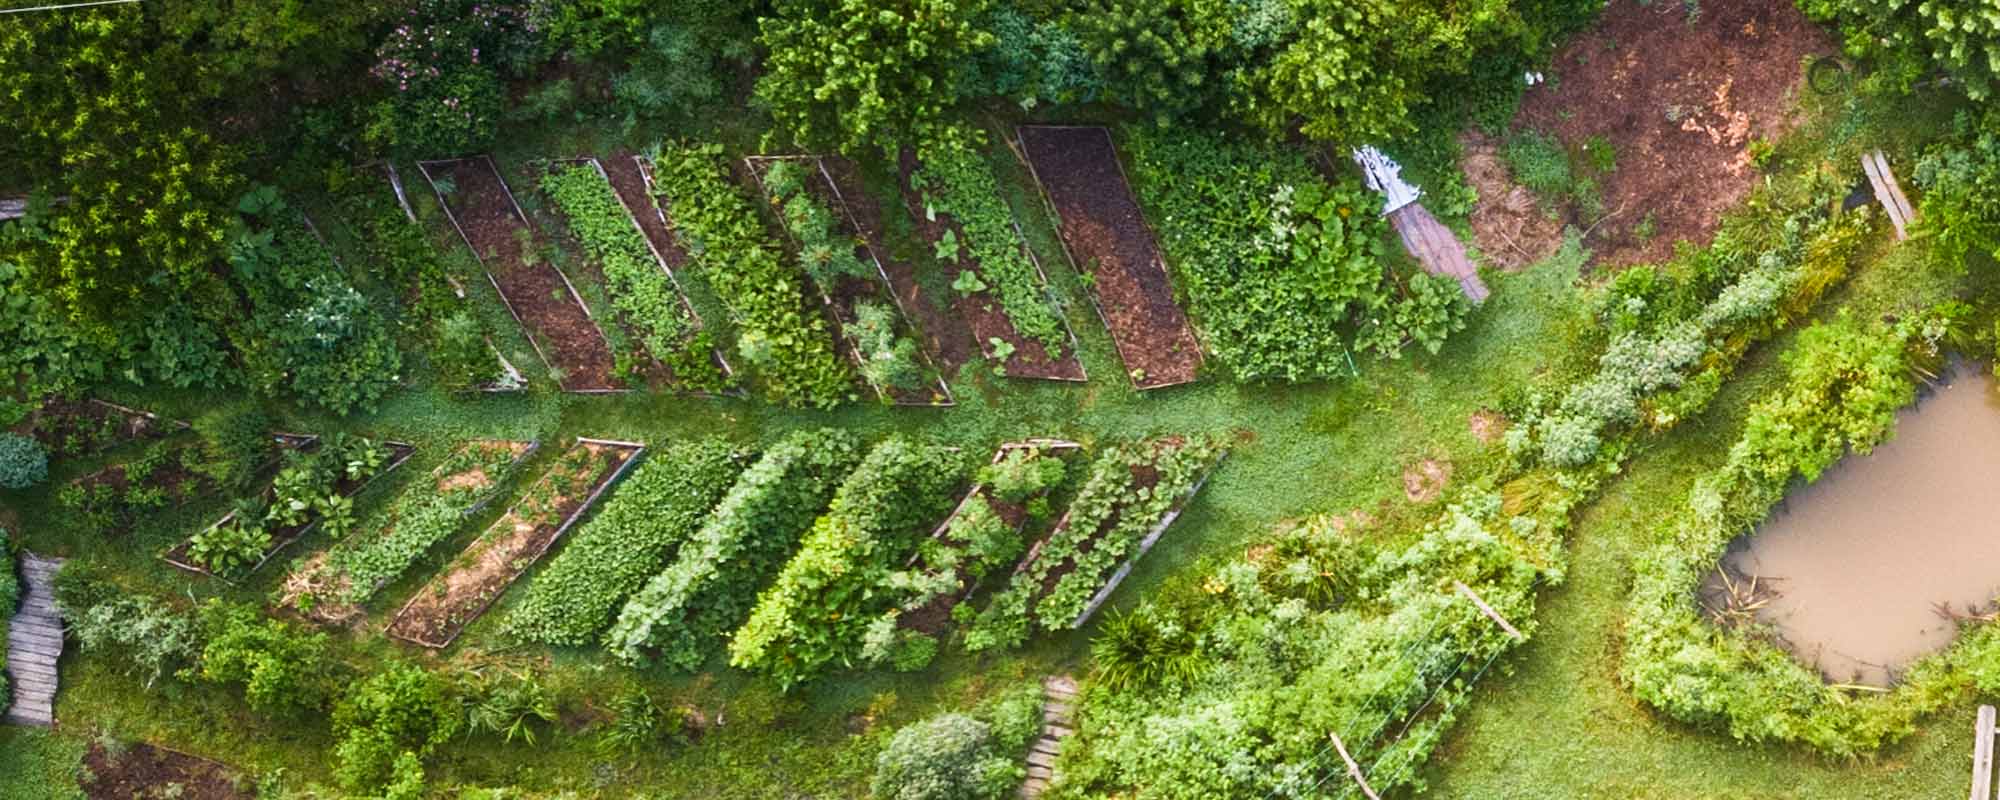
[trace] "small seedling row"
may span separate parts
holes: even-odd
[[[1111,334],[1132,385],[1139,390],[1158,389],[1196,381],[1204,350],[1183,309],[1179,306],[1155,238],[1136,201],[1108,130],[1098,126],[1019,126],[1014,150],[1028,169],[1057,227],[1065,256],[1083,281],[1088,298]]]
[[[870,296],[878,301],[886,299],[895,311],[900,335],[914,335],[914,327],[906,310],[894,291],[887,272],[871,246],[858,235],[858,224],[818,155],[789,156],[754,156],[743,159],[749,175],[768,207],[771,196],[764,183],[764,170],[776,162],[789,161],[807,165],[809,173],[817,176],[835,214],[836,223],[845,226],[844,233],[853,239],[856,248],[866,254],[866,262],[873,265],[880,282],[844,277],[842,282],[849,284],[838,299],[808,276],[807,281],[822,299],[824,308],[834,321],[835,335],[840,338],[857,367],[865,365],[867,357],[843,328],[855,319],[854,305]],[[916,399],[888,387],[871,385],[878,395],[896,405],[940,407],[955,405],[955,401],[928,349],[920,346],[917,353],[926,374],[936,386],[928,398]],[[801,245],[781,221],[777,227],[796,251]],[[854,283],[867,284],[863,287],[853,287]]]
[[[1064,330],[1070,351],[1061,359],[1052,358],[1043,343],[1020,334],[1009,314],[990,293],[956,294],[951,305],[968,324],[977,346],[986,358],[1003,364],[1007,377],[1083,383],[1089,379],[1080,357],[1079,340],[1057,300],[1053,286],[1034,249],[1029,246],[1018,219],[1009,212],[1016,245],[1034,268],[1042,292]],[[905,150],[900,158],[900,187],[910,216],[928,244],[936,249],[949,231],[961,244],[969,238],[959,221],[941,211],[931,214],[910,178],[921,168],[913,150]],[[956,282],[963,271],[977,266],[963,266],[967,259],[941,260],[949,278]],[[1015,348],[1006,360],[999,359],[991,342],[996,338]]]
[[[646,448],[641,443],[578,438],[569,450],[523,494],[516,504],[449,563],[448,568],[417,591],[395,616],[387,630],[389,637],[428,648],[441,649],[450,646],[467,627],[483,615],[523,573],[534,566],[619,478],[633,466]],[[562,490],[557,481],[580,477],[593,477],[587,493]],[[570,460],[579,462],[572,471]]]
[[[533,244],[533,234],[527,218],[490,156],[417,162],[452,225],[478,261],[509,312],[526,333],[538,356],[558,375],[558,384],[564,391],[586,394],[626,392],[612,380],[613,360],[608,343],[587,305],[566,274],[553,263],[527,264],[522,251]],[[438,185],[438,173],[445,174],[458,190],[453,193],[473,199],[454,208],[450,198]],[[478,181],[491,181],[491,186],[477,187]],[[472,187],[465,184],[464,177],[472,177]],[[567,302],[555,298],[566,294]]]
[[[938,634],[948,625],[952,609],[972,597],[981,586],[982,580],[965,581],[965,567],[961,566],[957,578],[964,587],[960,592],[943,595],[925,606],[900,615],[899,621],[904,628],[930,635]],[[1009,504],[991,494],[990,487],[984,483],[975,483],[965,494],[949,515],[934,529],[929,539],[938,540],[944,539],[953,524],[975,500],[983,498],[997,514],[1013,528],[1017,535],[1025,529],[1029,520],[1025,504]],[[1044,438],[1033,438],[1001,445],[988,463],[998,464],[1015,451],[1028,450],[1067,456],[1081,453],[1082,445],[1072,441]],[[910,555],[903,565],[906,570],[915,567],[922,558],[921,549]]]
[[[394,471],[414,455],[415,447],[407,442],[385,441],[380,445],[391,449],[391,457],[385,465],[360,481],[350,481],[344,478],[336,482],[335,489],[340,496],[350,498],[359,494],[382,477]],[[243,573],[247,576],[257,572],[278,553],[316,528],[321,520],[316,517],[298,525],[284,527],[271,532],[271,539],[257,562]],[[189,537],[160,556],[171,565],[186,571],[228,580],[195,563],[190,552],[195,537]],[[278,434],[282,447],[301,452],[310,452],[319,446],[319,437]],[[239,513],[233,510],[205,529],[203,533],[230,524]],[[267,495],[274,491],[268,483],[259,492]]]

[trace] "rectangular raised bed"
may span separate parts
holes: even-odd
[[[960,367],[976,358],[983,352],[966,320],[953,304],[959,293],[949,290],[943,298],[930,298],[919,276],[917,264],[908,257],[898,257],[885,238],[885,215],[893,210],[885,208],[869,190],[859,165],[847,158],[828,154],[819,160],[836,194],[841,198],[859,236],[867,245],[879,264],[890,292],[904,314],[919,325],[925,348],[945,376],[954,375]]]
[[[534,245],[532,229],[491,157],[418,162],[451,224],[479,261],[511,315],[521,324],[537,354],[558,374],[558,385],[565,391],[581,393],[610,393],[626,391],[613,381],[613,357],[601,330],[567,276],[552,263],[528,263],[523,252]],[[456,208],[438,185],[440,175],[452,182],[461,201]]]
[[[1003,364],[1008,378],[1086,382],[1088,377],[1079,355],[1079,343],[1059,303],[1054,302],[1054,291],[1040,260],[1009,210],[1015,246],[1034,268],[1041,289],[1062,327],[1070,350],[1059,359],[1052,358],[1042,341],[1023,336],[997,299],[985,292],[969,294],[955,293],[952,308],[968,327],[980,351],[988,358],[998,361],[992,342],[996,338],[1015,348]],[[961,244],[970,240],[961,223],[945,211],[927,209],[922,194],[911,181],[922,168],[914,150],[905,148],[899,158],[899,183],[910,215],[925,240],[935,248],[949,232]],[[956,283],[971,257],[942,261],[947,275]]]
[[[546,507],[539,507],[542,493],[560,492],[555,481],[577,475],[561,475],[564,465],[561,460],[524,493],[519,501],[452,561],[448,568],[418,590],[398,612],[386,632],[393,638],[437,650],[450,646],[469,624],[478,619],[520,576],[537,563],[613,484],[635,463],[646,447],[638,443],[578,438],[569,453],[582,450],[594,465],[592,474],[602,473],[581,497],[581,491],[554,494]]]
[[[631,203],[619,189],[611,174],[596,157],[581,157],[549,160],[545,163],[550,170],[562,165],[576,166],[587,165],[603,180],[623,208],[634,230],[645,243],[654,260],[675,292],[677,303],[688,321],[687,336],[693,337],[702,331],[704,323],[689,299],[684,288],[644,225],[640,224],[640,216]],[[727,376],[734,378],[734,371],[719,350],[710,350],[710,360]],[[641,353],[649,366],[672,381],[671,370],[649,353]],[[638,339],[628,324],[627,338]],[[574,225],[565,215],[561,215],[566,226]],[[631,180],[640,181],[634,168]],[[708,396],[708,392],[691,392],[697,395]],[[572,228],[571,233],[572,241],[577,238]],[[606,291],[612,291],[607,278]],[[578,241],[580,253],[585,250]]]
[[[764,184],[764,171],[774,162],[789,161],[806,165],[808,174],[807,191],[816,195],[832,209],[836,224],[844,227],[844,233],[853,238],[864,262],[873,266],[879,281],[845,278],[837,289],[831,293],[810,278],[806,281],[817,291],[833,320],[835,331],[858,367],[865,363],[866,357],[843,327],[855,321],[854,306],[864,299],[887,300],[895,310],[901,336],[915,333],[909,316],[874,248],[858,232],[859,226],[819,155],[747,157],[744,162],[750,177],[757,185],[759,196],[768,202],[771,197]],[[955,401],[928,349],[917,347],[923,370],[935,385],[935,391],[898,391],[892,387],[872,386],[878,395],[897,405],[912,406],[952,406]],[[800,244],[781,223],[779,228],[796,249]]]
[[[1018,151],[1055,218],[1066,257],[1084,280],[1090,300],[1110,332],[1134,387],[1145,391],[1195,381],[1203,359],[1202,347],[1183,309],[1179,307],[1155,239],[1135,199],[1107,129],[1093,126],[1022,126],[1017,129]]]
[[[358,482],[352,482],[342,479],[335,483],[336,492],[343,497],[354,497],[381,478],[402,465],[416,452],[412,444],[394,441],[382,441],[381,445],[391,449],[390,461],[372,474]],[[246,571],[244,575],[255,574],[279,552],[316,528],[321,520],[315,518],[300,525],[281,528],[271,533],[271,541],[256,564]],[[185,571],[221,578],[208,570],[195,564],[189,553],[194,537],[190,537],[163,553],[161,557],[170,564]],[[318,437],[277,434],[278,438],[290,449],[309,452],[319,445]],[[204,532],[227,524],[237,516],[237,512],[233,510],[206,528]],[[267,493],[272,490],[267,486],[259,492]]]
[[[980,580],[966,581],[963,566],[956,576],[964,588],[958,592],[943,595],[924,606],[898,616],[902,627],[930,635],[938,634],[948,626],[952,609],[972,596],[980,586]],[[1009,504],[992,495],[987,484],[978,482],[969,489],[947,517],[935,527],[930,538],[936,540],[944,538],[953,524],[973,501],[983,497],[997,515],[1018,533],[1026,527],[1028,520],[1025,504]],[[1000,445],[988,464],[998,464],[1014,451],[1027,449],[1056,453],[1080,453],[1083,446],[1073,441],[1042,438],[1034,438]],[[909,556],[904,565],[905,569],[914,568],[922,558],[921,550]]]

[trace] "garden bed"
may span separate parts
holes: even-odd
[[[1056,218],[1064,249],[1116,344],[1133,386],[1142,390],[1194,382],[1203,359],[1201,347],[1183,309],[1175,302],[1174,291],[1156,243],[1124,174],[1108,130],[1100,127],[1024,126],[1018,127],[1019,151]]]
[[[942,594],[928,603],[899,615],[898,621],[902,628],[927,635],[939,635],[952,624],[952,609],[971,598],[984,579],[970,574],[971,564],[961,561],[954,570],[954,582],[961,589]],[[1007,502],[996,494],[991,485],[981,482],[970,488],[948,517],[936,527],[931,537],[932,541],[944,541],[956,522],[976,503],[984,503],[1003,525],[1018,536],[1024,532],[1030,520],[1029,503],[1048,494],[1047,488],[1023,502]],[[1015,451],[1028,451],[1051,454],[1072,464],[1072,457],[1082,451],[1081,445],[1071,441],[1048,439],[1032,439],[1003,444],[988,463],[998,465]],[[905,569],[916,568],[925,556],[921,550],[906,560]]]
[[[558,385],[567,392],[602,393],[623,391],[613,378],[615,364],[607,341],[569,279],[553,264],[542,262],[535,252],[532,229],[490,157],[418,163],[452,224],[483,267],[512,316],[521,324],[537,354],[556,372]],[[454,191],[446,193],[439,180],[448,181]],[[451,197],[460,199],[455,207]]]
[[[83,771],[79,785],[88,800],[248,800],[255,795],[239,787],[246,785],[245,775],[219,762],[144,743],[121,743],[101,737],[91,743],[83,758]],[[54,797],[56,787],[48,787]]]
[[[954,375],[960,367],[974,358],[976,352],[970,330],[962,317],[953,313],[950,305],[937,303],[928,298],[918,277],[916,264],[906,258],[897,258],[884,237],[885,210],[867,188],[856,164],[843,156],[823,156],[820,163],[835,192],[841,199],[857,233],[877,259],[891,294],[906,317],[912,319],[942,375]]]
[[[803,167],[805,195],[830,211],[835,233],[852,241],[855,256],[867,267],[871,267],[877,280],[844,274],[832,276],[830,286],[815,278],[808,280],[814,286],[857,368],[865,369],[870,357],[848,328],[861,320],[858,311],[864,302],[886,302],[895,310],[893,335],[899,338],[915,334],[909,317],[873,247],[858,232],[859,227],[847,203],[818,156],[746,157],[745,166],[755,184],[803,263],[806,256],[803,243],[784,222],[785,213],[773,194],[766,177],[772,165],[785,161]],[[915,355],[922,374],[921,387],[908,389],[868,381],[880,397],[901,406],[950,406],[955,402],[929,352],[918,346]]]
[[[337,478],[333,485],[333,492],[342,498],[352,498],[383,476],[405,463],[415,452],[414,446],[402,442],[384,441],[375,444],[390,451],[382,467],[359,479]],[[243,575],[254,574],[279,552],[317,527],[322,520],[314,513],[310,518],[298,524],[279,526],[269,531],[270,539],[256,562],[245,571]],[[186,571],[229,580],[197,564],[192,552],[194,537],[189,537],[161,555],[171,565]],[[289,449],[309,453],[321,446],[318,437],[295,437],[288,434],[279,434],[281,440],[304,440],[295,445],[288,445]],[[233,510],[205,529],[213,530],[233,522],[240,512]],[[267,499],[276,497],[275,488],[267,486],[259,492]]]
[[[452,561],[445,571],[423,587],[401,608],[387,630],[391,637],[429,648],[446,648],[497,600],[515,580],[533,566],[636,460],[645,448],[641,444],[579,438],[513,507]]]
[[[361,615],[361,605],[421,557],[436,541],[411,541],[411,552],[403,553],[394,575],[382,575],[357,589],[349,559],[368,548],[387,543],[403,532],[399,525],[408,515],[423,516],[436,502],[450,503],[460,520],[475,515],[498,496],[500,488],[539,447],[539,441],[476,440],[461,445],[423,481],[405,491],[373,530],[358,532],[300,564],[287,579],[279,594],[279,602],[320,623],[343,624]],[[442,538],[458,531],[456,525],[436,529]],[[504,468],[491,468],[498,458],[506,459]],[[377,567],[376,572],[390,572]]]
[[[1023,334],[1005,309],[995,287],[969,293],[956,292],[951,306],[971,334],[983,354],[1000,364],[1008,377],[1083,382],[1088,378],[1079,357],[1076,336],[1053,298],[1049,279],[1033,249],[1028,246],[1010,209],[1006,210],[1012,239],[1009,245],[1024,256],[1038,282],[1035,289],[1059,321],[1067,344],[1067,352],[1053,352],[1043,341]],[[912,179],[922,168],[915,151],[905,149],[898,162],[901,187],[912,218],[924,239],[936,248],[949,237],[962,248],[973,249],[965,224],[942,210],[929,206]],[[958,286],[964,272],[986,266],[969,254],[962,258],[940,258],[946,272]],[[996,350],[995,340],[1012,350],[1003,358]],[[990,199],[996,206],[1005,207],[997,196]]]
[[[31,436],[54,457],[79,457],[97,454],[133,441],[163,438],[189,427],[186,422],[164,419],[154,414],[90,398],[79,400],[51,399],[16,426],[16,432]]]

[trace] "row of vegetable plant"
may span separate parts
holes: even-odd
[[[335,537],[345,537],[355,524],[353,496],[382,473],[401,464],[415,451],[410,446],[335,433],[322,439],[313,439],[283,451],[281,466],[267,488],[239,499],[232,510],[219,521],[168,551],[164,557],[175,566],[224,578],[239,578],[260,568],[272,555],[316,526]]]
[[[1006,588],[993,597],[966,634],[966,647],[971,652],[1019,646],[1036,630],[1051,632],[1076,628],[1113,572],[1129,557],[1135,557],[1145,540],[1187,500],[1225,450],[1221,442],[1201,436],[1156,439],[1111,447],[1094,459],[1085,480],[1057,528],[1017,570]]]
[[[890,575],[906,560],[925,533],[947,510],[967,471],[956,449],[894,436],[875,445],[837,492],[827,513],[818,519],[794,556],[761,595],[747,622],[735,632],[729,646],[732,666],[770,674],[787,688],[834,668],[892,663],[899,669],[921,668],[935,655],[936,641],[927,637],[898,635]]]
[[[1005,445],[977,475],[977,482],[955,510],[917,550],[900,571],[888,575],[886,582],[894,595],[899,626],[926,635],[940,634],[962,609],[970,611],[972,606],[962,604],[987,576],[1019,559],[1026,547],[1027,526],[1043,523],[1053,514],[1049,494],[1066,482],[1070,460],[1081,450],[1074,442],[1040,441]]]
[[[657,450],[620,485],[601,510],[575,533],[572,540],[534,579],[521,603],[510,613],[508,630],[524,640],[572,647],[591,645],[610,623],[626,600],[666,566],[678,549],[694,535],[746,467],[749,456],[726,442],[713,439],[678,443]]]
[[[683,670],[697,670],[727,633],[743,625],[765,580],[783,564],[833,496],[842,479],[861,459],[861,443],[851,434],[831,429],[797,431],[773,446],[738,479],[698,532],[681,547],[677,557],[626,602],[604,640],[606,647],[627,663],[643,663],[649,650],[658,649],[661,661]]]
[[[1139,127],[1129,130],[1125,142],[1135,168],[1135,189],[1148,210],[1182,294],[1201,330],[1205,345],[1238,381],[1313,381],[1349,373],[1353,349],[1393,357],[1412,341],[1435,354],[1450,333],[1462,328],[1470,304],[1453,281],[1414,270],[1395,275],[1383,251],[1388,227],[1380,215],[1381,200],[1351,179],[1334,182],[1319,176],[1301,152],[1189,130]]]
[[[561,211],[571,231],[607,279],[611,303],[635,332],[646,353],[666,366],[678,386],[689,391],[719,392],[727,388],[728,378],[714,359],[714,342],[670,276],[656,258],[610,184],[593,161],[557,163],[540,179],[540,187]]]
[[[327,623],[344,623],[359,616],[362,605],[416,564],[433,547],[461,531],[468,517],[491,500],[535,447],[533,442],[478,440],[459,445],[426,478],[409,487],[363,530],[295,566],[280,592],[281,602],[310,617]]]
[[[675,229],[701,267],[701,273],[731,311],[739,328],[737,347],[746,361],[757,369],[772,400],[796,406],[831,407],[851,398],[853,377],[832,349],[832,338],[822,317],[807,303],[804,287],[784,262],[754,208],[732,182],[719,145],[696,146],[667,143],[651,156],[654,188]]]

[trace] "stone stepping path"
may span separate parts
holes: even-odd
[[[11,621],[7,637],[7,670],[12,696],[11,703],[0,723],[49,727],[54,723],[53,709],[58,680],[57,663],[63,648],[63,623],[54,605],[53,580],[63,560],[22,553],[20,569],[24,589],[18,611]]]
[[[1019,797],[1028,800],[1038,798],[1055,780],[1055,765],[1061,741],[1073,733],[1072,715],[1077,695],[1077,685],[1073,678],[1065,675],[1048,677],[1043,683],[1045,701],[1043,708],[1044,727],[1041,735],[1033,744],[1027,758],[1027,778],[1020,790]]]

